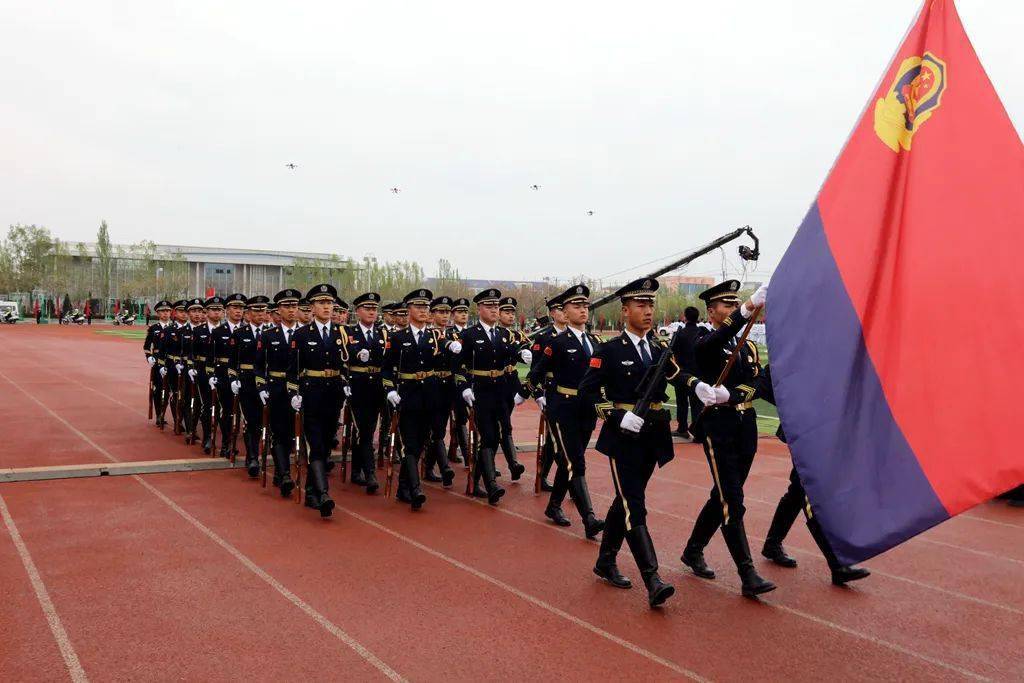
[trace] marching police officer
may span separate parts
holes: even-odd
[[[664,387],[680,370],[670,358],[666,376],[656,377],[649,413],[642,417],[633,412],[643,389],[641,383],[648,368],[657,363],[662,354],[671,353],[650,332],[653,325],[654,302],[659,284],[655,278],[644,278],[632,282],[615,292],[621,301],[625,330],[596,349],[578,389],[581,400],[593,406],[604,420],[596,446],[597,450],[608,457],[616,496],[609,509],[594,573],[616,587],[630,589],[631,583],[617,570],[616,557],[625,537],[647,589],[649,606],[658,606],[674,594],[674,587],[663,582],[659,576],[657,556],[646,523],[645,488],[656,466],[664,466],[674,457],[669,413],[661,404],[668,399]]]
[[[213,331],[219,327],[223,314],[223,298],[214,295],[204,302],[200,299],[191,300],[188,307],[190,318],[195,310],[195,320],[199,321],[193,329],[192,348],[190,356],[193,362],[193,369],[190,374],[199,392],[201,407],[199,419],[202,430],[202,447],[205,454],[212,454],[213,447],[212,418],[213,407],[211,390],[216,384],[212,341]]]
[[[510,470],[512,481],[519,480],[526,467],[517,461],[511,416],[515,408],[523,402],[528,393],[523,387],[518,374],[517,365],[520,361],[530,366],[532,362],[532,353],[529,348],[530,340],[522,331],[515,328],[517,301],[514,297],[506,296],[499,301],[499,325],[508,332],[512,341],[506,371],[505,401],[500,424],[500,446]]]
[[[445,444],[445,438],[456,394],[452,367],[455,360],[454,354],[462,348],[453,329],[448,326],[454,299],[445,295],[433,298],[430,304],[431,321],[427,327],[437,336],[442,352],[435,357],[435,374],[440,400],[433,406],[429,441],[424,458],[424,477],[427,481],[440,482],[447,488],[454,482],[454,473],[449,464],[448,449]],[[438,475],[432,474],[435,464],[438,469]],[[452,342],[456,342],[454,350],[452,348]]]
[[[474,412],[476,429],[479,434],[480,446],[477,453],[470,455],[473,460],[472,483],[475,490],[479,478],[483,478],[488,502],[495,506],[506,491],[496,483],[494,459],[499,442],[500,426],[506,403],[506,370],[508,362],[514,352],[514,341],[509,331],[498,326],[498,309],[501,293],[498,289],[488,288],[478,293],[473,300],[477,307],[479,322],[465,330],[461,337],[461,348],[456,365],[456,388],[466,404]]]
[[[262,295],[247,298],[246,309],[251,321],[237,327],[231,339],[233,349],[230,374],[232,375],[231,392],[238,396],[240,408],[246,424],[243,437],[246,456],[245,463],[249,476],[254,478],[259,475],[259,444],[261,428],[261,403],[258,397],[258,388],[256,382],[256,371],[257,361],[262,352],[259,347],[260,335],[258,322],[266,308],[270,298]]]
[[[382,409],[383,393],[380,375],[390,332],[377,319],[381,298],[377,292],[365,292],[354,299],[356,322],[347,328],[349,361],[348,368],[352,394],[349,399],[355,426],[353,437],[351,482],[365,487],[368,494],[373,495],[380,488],[377,480],[373,444],[373,438]]]
[[[409,502],[413,510],[419,510],[426,500],[419,478],[419,458],[430,440],[433,415],[439,403],[439,394],[435,370],[439,356],[444,353],[439,331],[428,328],[430,303],[433,296],[431,290],[419,289],[405,295],[402,308],[408,311],[409,326],[391,334],[382,369],[382,382],[387,399],[393,410],[399,410],[398,426],[402,437],[402,452],[400,457],[399,484],[397,498],[403,502]]]
[[[154,407],[155,423],[157,427],[164,428],[163,411],[164,377],[167,373],[164,360],[161,356],[160,349],[160,343],[163,332],[170,324],[172,307],[169,301],[161,300],[155,304],[154,309],[158,316],[159,320],[148,327],[144,343],[144,353],[147,361],[150,366],[150,399]]]
[[[319,510],[322,517],[331,517],[335,504],[328,494],[327,463],[337,427],[342,398],[348,385],[343,373],[344,365],[348,360],[346,331],[331,322],[331,316],[337,293],[332,285],[324,283],[314,286],[307,294],[306,299],[311,305],[312,323],[300,326],[291,339],[291,354],[288,372],[288,384],[293,410],[302,412],[304,437],[308,444],[308,473],[310,493],[307,497],[307,505]]]
[[[260,336],[254,372],[256,385],[260,388],[260,401],[270,405],[269,421],[272,438],[272,452],[274,467],[273,485],[279,487],[282,497],[288,498],[296,485],[290,474],[290,455],[294,438],[294,425],[287,386],[287,374],[291,359],[291,345],[292,339],[299,327],[297,321],[300,291],[288,288],[280,291],[274,297],[275,309],[281,319],[281,323],[264,331]]]
[[[716,575],[705,563],[703,551],[719,526],[742,582],[742,595],[751,597],[774,590],[776,585],[757,574],[752,560],[744,524],[743,487],[756,453],[758,436],[755,411],[752,403],[761,370],[756,346],[751,340],[737,350],[737,335],[758,306],[763,305],[768,288],[763,286],[742,305],[737,294],[741,284],[735,280],[728,280],[704,291],[699,296],[707,305],[708,318],[714,329],[697,340],[694,347],[698,375],[705,383],[717,385],[719,377],[732,355],[736,354],[736,361],[722,386],[716,386],[716,391],[724,390],[727,401],[707,407],[698,423],[696,438],[702,441],[714,482],[710,497],[699,514],[681,559],[698,577],[711,579]]]
[[[453,458],[453,462],[469,461],[468,415],[467,406],[455,389],[454,376],[453,381],[452,415],[455,422],[455,435],[458,445],[458,449]],[[470,301],[466,298],[457,298],[452,302],[451,320],[452,324],[446,336],[450,341],[460,341],[468,323]],[[461,451],[461,459],[457,453]]]
[[[549,311],[549,318],[534,334],[531,350],[533,354],[530,377],[534,376],[533,370],[539,361],[543,350],[554,337],[566,330],[565,317],[560,296],[554,296],[546,300],[546,305]],[[542,444],[541,481],[540,487],[542,491],[549,492],[553,490],[547,480],[548,474],[555,461],[555,441],[551,434]],[[554,389],[551,373],[545,373],[538,384],[534,384],[532,380],[528,378],[527,390],[535,397],[541,393],[549,404]]]
[[[557,297],[562,303],[568,323],[568,329],[547,341],[540,358],[531,368],[529,385],[543,388],[547,374],[551,374],[552,391],[539,390],[534,396],[548,422],[548,428],[553,435],[558,465],[554,484],[545,515],[560,527],[572,525],[560,509],[567,491],[577,507],[588,539],[593,539],[605,528],[605,521],[596,518],[585,478],[586,468],[585,452],[597,421],[593,406],[580,398],[578,388],[601,341],[597,336],[587,332],[586,325],[589,318],[589,288],[583,283],[572,287]]]
[[[233,349],[232,338],[241,323],[247,298],[243,294],[235,293],[224,299],[223,307],[226,312],[227,320],[211,332],[210,347],[210,357],[207,362],[214,368],[209,382],[211,388],[216,390],[219,407],[219,428],[221,436],[221,446],[219,455],[226,458],[231,456],[233,419],[232,410],[232,393],[228,390],[232,379],[230,375]]]

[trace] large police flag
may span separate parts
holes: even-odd
[[[1020,247],[1024,231],[1024,148],[965,33],[952,0],[928,0],[866,108],[772,279],[767,311],[767,330],[775,394],[784,430],[811,505],[841,561],[851,563],[871,557],[1024,481],[1024,442],[1020,428],[1024,382],[1024,283],[1020,278]]]

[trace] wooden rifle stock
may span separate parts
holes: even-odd
[[[385,459],[386,474],[385,491],[384,498],[390,497],[392,489],[394,470],[393,466],[394,462],[395,436],[398,428],[399,418],[399,409],[395,408],[392,411],[391,420],[389,425]]]

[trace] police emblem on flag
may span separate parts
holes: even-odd
[[[879,138],[893,151],[898,153],[901,148],[910,151],[913,136],[941,105],[941,98],[947,84],[947,68],[945,62],[927,51],[923,57],[909,57],[901,63],[895,78],[886,95],[876,101],[874,113],[874,129]]]

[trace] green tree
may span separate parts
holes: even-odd
[[[47,228],[34,225],[25,226],[19,224],[10,226],[0,252],[0,277],[5,285],[2,290],[28,292],[41,286],[46,276],[49,257],[54,247],[54,240]]]
[[[100,287],[99,295],[105,306],[110,296],[111,288],[112,269],[115,255],[110,241],[108,225],[105,220],[102,220],[97,234],[96,253],[99,261],[100,277],[99,283]]]

